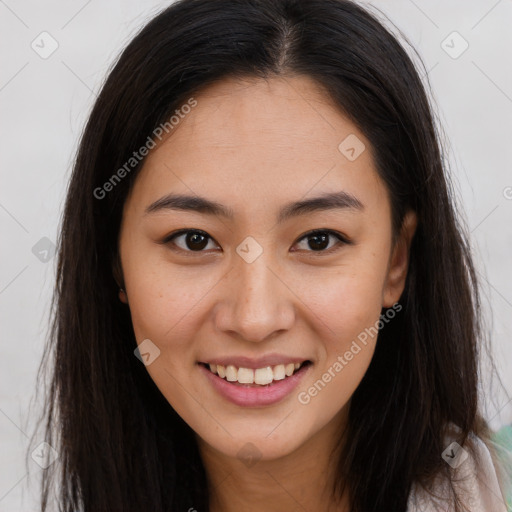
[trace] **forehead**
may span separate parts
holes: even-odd
[[[225,79],[207,88],[196,97],[198,105],[180,123],[179,129],[168,139],[174,139],[175,144],[187,144],[191,136],[199,137],[203,144],[214,146],[219,150],[243,147],[247,149],[265,147],[265,153],[278,151],[289,158],[309,152],[332,154],[337,148],[340,138],[345,132],[357,130],[343,115],[317,83],[305,76],[264,79]]]
[[[135,192],[143,196],[147,204],[166,191],[180,191],[208,196],[226,202],[226,192],[231,191],[233,200],[272,201],[273,197],[298,199],[312,192],[328,192],[342,190],[364,196],[383,193],[383,186],[375,170],[369,142],[354,124],[344,116],[318,84],[308,77],[298,76],[267,79],[225,79],[209,87],[193,97],[197,103],[179,122],[168,136],[150,152],[135,184]],[[354,153],[346,153],[347,145],[355,147],[357,159],[352,158]]]

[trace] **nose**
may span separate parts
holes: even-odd
[[[269,259],[264,251],[255,261],[249,263],[235,254],[234,268],[225,277],[228,281],[223,289],[223,298],[217,305],[215,317],[216,327],[223,332],[251,342],[259,342],[269,339],[279,332],[290,330],[295,320],[295,310],[293,300],[295,296],[286,282],[285,277],[275,262]]]

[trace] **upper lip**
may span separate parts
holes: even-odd
[[[252,358],[244,356],[234,356],[216,357],[202,361],[206,364],[213,364],[225,366],[232,365],[239,368],[257,369],[269,366],[275,366],[280,364],[301,363],[309,360],[306,358],[302,358],[295,356],[289,356],[281,354],[270,354],[257,358]]]

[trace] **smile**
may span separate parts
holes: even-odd
[[[238,406],[247,407],[263,407],[278,403],[291,394],[314,364],[310,360],[306,361],[254,368],[239,367],[229,364],[225,366],[213,363],[198,363],[198,368],[205,377],[207,382],[221,397]]]
[[[229,382],[237,383],[247,385],[252,384],[256,386],[261,386],[268,385],[275,381],[280,381],[292,376],[296,372],[304,365],[310,364],[309,360],[301,363],[295,363],[281,364],[254,369],[241,367],[237,367],[233,365],[226,366],[218,364],[203,363],[205,367],[209,369],[212,373]]]

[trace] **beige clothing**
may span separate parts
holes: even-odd
[[[455,464],[450,469],[456,480],[453,485],[467,509],[472,512],[507,512],[505,501],[491,457],[489,450],[482,440],[473,435],[470,439],[476,449],[480,459],[480,466],[478,466],[470,451],[466,451],[459,454],[460,458],[458,462],[452,462],[458,445],[453,445],[454,450],[448,448],[455,438],[451,438],[446,444],[447,448],[446,459]],[[407,512],[452,512],[454,506],[450,498],[449,485],[445,477],[444,480],[439,479],[434,492],[445,499],[436,499],[420,486],[415,485],[409,495]]]

